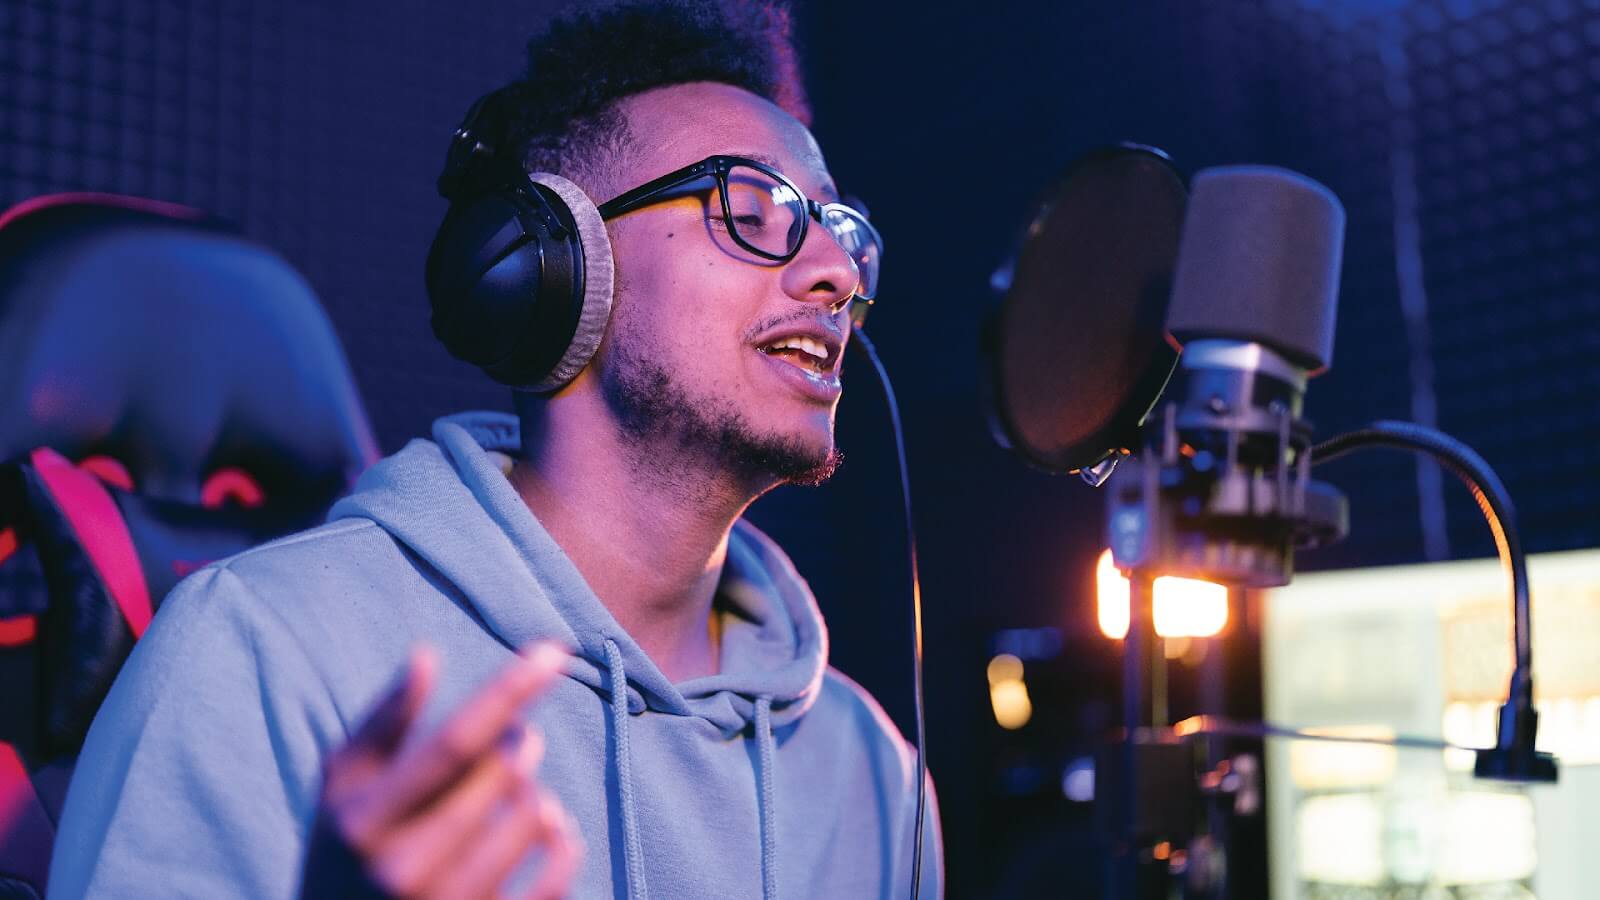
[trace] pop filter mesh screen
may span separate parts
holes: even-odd
[[[1072,167],[1046,198],[1024,239],[994,335],[997,410],[1015,448],[1037,465],[1070,470],[1091,465],[1118,447],[1156,400],[1174,359],[1165,341],[1165,320],[1186,200],[1185,186],[1168,162],[1150,152],[1118,149],[1096,155]]]

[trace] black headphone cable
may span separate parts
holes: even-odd
[[[908,467],[903,430],[896,397],[886,370],[865,331],[858,326],[853,334],[852,344],[858,346],[875,371],[882,386],[888,408],[899,468],[911,582],[914,704],[915,708],[917,797],[915,817],[911,899],[917,900],[920,890],[926,794],[926,738],[923,681],[922,607]]]

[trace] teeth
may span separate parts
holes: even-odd
[[[825,361],[828,356],[828,350],[822,342],[804,336],[796,336],[779,341],[769,346],[772,351],[788,349],[794,349],[806,354],[820,361]]]

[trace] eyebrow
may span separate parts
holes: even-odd
[[[727,155],[742,156],[760,162],[781,173],[784,169],[776,159],[766,154],[755,152],[735,152]],[[821,185],[819,191],[824,201],[835,203],[840,202],[840,196],[835,186],[830,182]]]

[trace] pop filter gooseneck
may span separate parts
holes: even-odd
[[[1004,292],[1001,304],[986,323],[982,339],[990,370],[992,427],[995,439],[1035,466],[1054,472],[1084,472],[1095,483],[1103,479],[1116,459],[1138,447],[1140,427],[1174,370],[1178,354],[1166,339],[1166,321],[1188,191],[1167,156],[1157,149],[1129,144],[1095,151],[1073,163],[1041,198],[1012,260],[996,274],[995,287]]]

